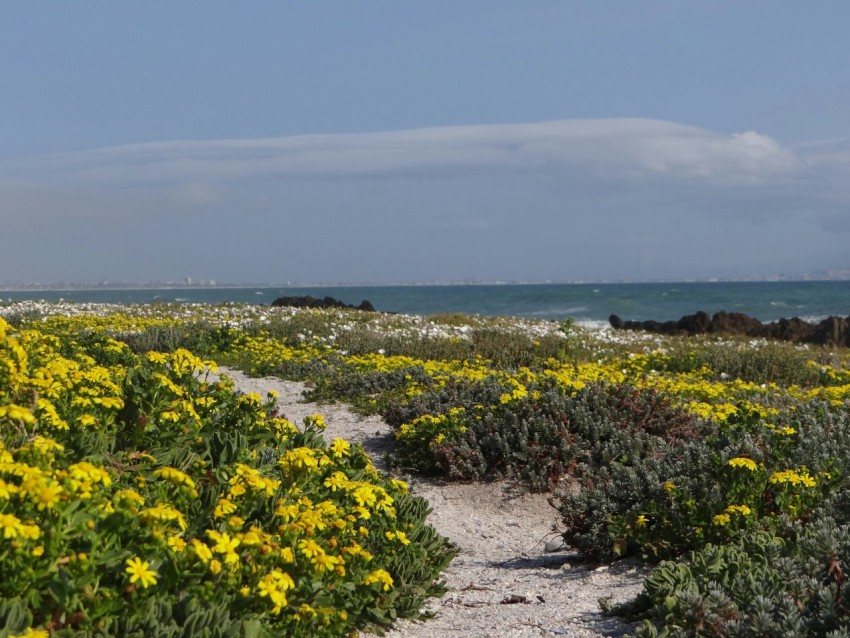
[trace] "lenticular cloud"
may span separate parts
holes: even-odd
[[[199,141],[174,141],[118,146],[33,159],[17,167],[62,181],[126,184],[196,180],[236,180],[270,176],[311,178],[442,174],[453,175],[479,171],[528,172],[543,170],[575,174],[639,177],[701,178],[751,180],[795,171],[800,163],[795,154],[767,136],[751,131],[729,135],[671,122],[642,119],[606,119],[602,120],[567,120],[536,123],[445,127],[360,134],[309,135],[277,138]]]

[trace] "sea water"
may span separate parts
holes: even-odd
[[[309,295],[316,297],[331,296],[354,306],[367,299],[380,311],[429,315],[455,312],[495,316],[519,316],[552,319],[572,318],[583,324],[598,325],[606,324],[610,315],[615,314],[626,320],[651,320],[664,321],[701,311],[711,314],[721,310],[744,313],[763,321],[797,317],[812,321],[832,315],[850,316],[850,281],[807,281],[798,282],[639,283],[619,284],[567,284],[433,285],[310,287],[231,287],[8,291],[0,292],[0,301],[31,299],[37,300],[112,303],[234,303],[268,304],[278,297]]]

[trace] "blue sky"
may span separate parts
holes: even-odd
[[[733,277],[850,268],[846,247],[850,236],[850,3],[765,1],[469,2],[80,2],[0,3],[0,238],[0,281],[169,280],[188,276],[226,281],[374,282],[450,280],[598,280]]]

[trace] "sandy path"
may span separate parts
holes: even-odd
[[[427,499],[433,509],[428,521],[460,547],[460,553],[443,575],[449,590],[440,600],[430,600],[425,609],[436,616],[425,622],[402,621],[385,635],[390,638],[497,637],[566,636],[580,638],[622,635],[630,626],[600,614],[598,600],[606,596],[617,602],[633,598],[642,588],[642,571],[627,560],[609,567],[583,565],[577,555],[566,550],[546,553],[546,542],[558,539],[554,530],[560,519],[545,495],[520,493],[507,484],[441,484],[418,479],[410,481],[412,492]],[[391,429],[378,417],[361,417],[339,404],[304,403],[302,395],[305,385],[276,378],[249,378],[238,371],[224,368],[220,370],[235,380],[238,390],[266,395],[267,391],[276,390],[282,415],[299,425],[305,416],[322,413],[327,424],[325,439],[341,438],[362,444],[380,469],[385,469],[384,455],[392,446]]]

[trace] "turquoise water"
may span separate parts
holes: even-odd
[[[523,316],[557,319],[569,317],[585,323],[607,323],[608,316],[614,313],[627,320],[669,320],[701,310],[711,314],[720,310],[742,312],[764,321],[797,316],[810,320],[833,315],[850,316],[850,281],[826,282],[651,283],[639,284],[561,284],[432,286],[377,286],[297,288],[204,288],[37,291],[0,291],[0,300],[34,300],[123,303],[183,302],[192,303],[217,303],[230,302],[267,304],[282,295],[330,296],[355,305],[367,298],[380,311],[416,314],[459,312],[486,315]]]

